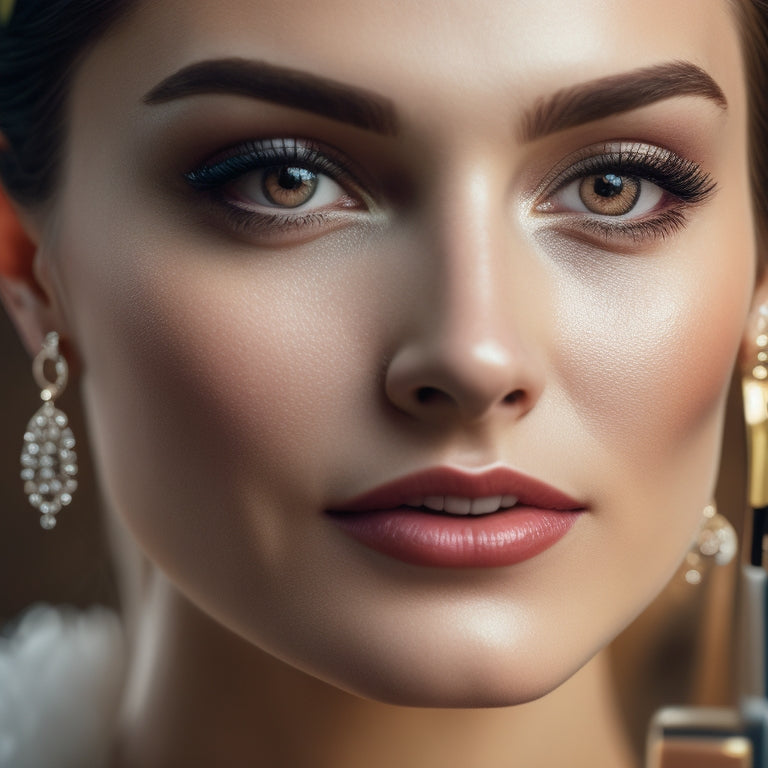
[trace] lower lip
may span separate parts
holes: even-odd
[[[571,529],[581,512],[519,507],[482,516],[449,516],[430,513],[407,507],[390,510],[332,514],[332,518],[349,536],[373,550],[409,564],[437,567],[482,568],[508,566],[530,559],[551,547]]]

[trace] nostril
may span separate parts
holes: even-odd
[[[447,393],[439,388],[428,386],[418,387],[415,393],[416,399],[420,404],[434,404],[452,400],[451,396]],[[508,405],[517,403],[525,397],[523,389],[515,389],[507,394],[500,402]]]
[[[445,399],[447,396],[437,388],[426,386],[424,387],[420,387],[416,392],[416,398],[419,403],[424,404],[433,403],[441,399]]]
[[[515,404],[524,397],[524,393],[522,389],[517,389],[507,394],[504,398],[502,402],[505,404]]]

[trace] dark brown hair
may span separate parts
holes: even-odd
[[[761,269],[768,259],[768,0],[732,0],[741,29],[742,50],[746,70],[749,108],[748,139],[750,164],[750,178],[756,222],[756,234],[758,245],[758,262]]]
[[[133,4],[129,0],[17,0],[10,20],[0,28],[0,129],[9,147],[0,154],[0,178],[7,192],[22,204],[32,205],[45,199],[54,191],[65,134],[65,107],[73,71],[81,58],[104,31]]]

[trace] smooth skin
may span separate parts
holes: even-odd
[[[21,215],[36,247],[35,284],[6,277],[2,290],[21,329],[32,351],[47,329],[59,329],[77,360],[94,451],[124,568],[131,655],[114,766],[420,766],[630,766],[601,650],[650,602],[677,569],[715,484],[726,389],[754,302],[756,262],[746,149],[746,99],[738,30],[725,0],[401,2],[330,0],[316,2],[167,0],[141,4],[86,56],[74,80],[63,179],[50,205]],[[411,566],[368,550],[339,530],[324,512],[334,504],[415,470],[445,465],[477,470],[499,463],[534,476],[584,502],[588,510],[555,547],[510,568],[446,569]],[[671,229],[633,236],[585,227],[588,211],[567,211],[552,181],[583,157],[623,143],[671,151],[715,182],[716,190],[694,205],[664,197],[642,220],[674,207],[683,221]],[[256,205],[260,176],[242,177],[214,195],[191,186],[183,176],[245,141],[304,138],[331,148],[354,172],[308,224],[284,225],[233,217],[231,205]],[[300,70],[376,94],[394,109],[396,130],[382,132],[248,95],[204,93],[147,103],[145,96],[179,69],[203,60],[234,57]],[[535,105],[561,89],[676,60],[694,63],[718,85],[726,104],[702,94],[678,95],[529,140],[520,127]]]

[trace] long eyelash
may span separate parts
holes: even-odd
[[[671,236],[685,226],[687,219],[685,212],[679,208],[671,208],[651,218],[634,221],[618,221],[611,223],[601,219],[584,218],[580,223],[581,228],[591,235],[596,236],[608,244],[615,240],[617,234],[638,243],[647,238],[654,237],[664,239]]]
[[[656,184],[669,193],[685,203],[692,204],[701,202],[711,195],[716,187],[715,181],[697,164],[660,147],[649,148],[645,145],[636,144],[626,148],[586,158],[569,169],[566,176],[559,180],[556,192],[580,177],[599,174],[612,173],[619,175],[633,175]]]
[[[274,230],[279,230],[283,232],[298,231],[325,223],[326,218],[321,214],[313,212],[298,216],[289,216],[277,214],[266,215],[251,212],[235,207],[227,207],[224,213],[227,225],[234,231],[242,234],[257,235],[261,233],[269,233]]]
[[[565,171],[555,171],[545,184],[548,189],[547,197],[555,195],[573,181],[587,176],[611,173],[633,176],[657,185],[672,198],[665,208],[636,219],[605,216],[574,212],[561,214],[569,223],[565,225],[572,233],[576,227],[588,238],[611,250],[622,240],[637,244],[647,240],[666,239],[686,226],[689,208],[703,202],[715,192],[716,186],[715,180],[697,164],[666,149],[638,143],[615,146],[603,145],[602,152],[588,156],[569,165]]]
[[[336,161],[329,159],[326,152],[311,143],[282,139],[272,139],[258,142],[251,141],[246,142],[227,152],[184,174],[184,178],[195,188],[201,190],[215,190],[235,180],[244,174],[275,165],[285,165],[294,164],[318,172],[323,172],[334,178],[345,177],[350,173]]]

